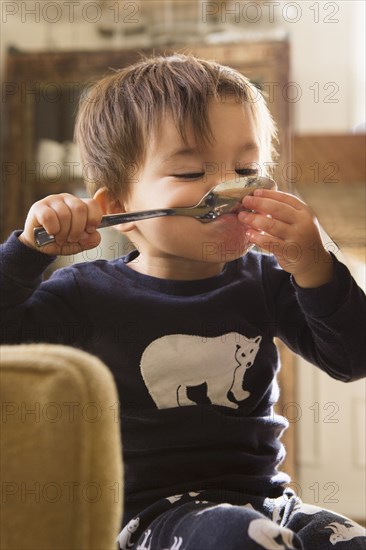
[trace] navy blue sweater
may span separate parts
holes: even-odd
[[[49,257],[24,246],[14,233],[1,248],[1,271],[2,341],[7,343],[28,342],[51,342],[77,346],[101,358],[112,371],[119,393],[126,479],[125,484],[126,520],[156,500],[188,491],[211,490],[241,494],[279,496],[289,477],[276,469],[285,456],[280,437],[287,424],[286,420],[272,411],[278,396],[276,377],[279,367],[278,353],[272,338],[279,337],[293,350],[335,378],[346,382],[365,376],[365,295],[352,278],[347,268],[333,256],[334,276],[332,282],[315,289],[299,288],[289,274],[282,270],[272,256],[253,251],[227,265],[220,275],[199,281],[171,281],[140,274],[127,265],[138,253],[115,260],[76,264],[55,272],[49,280],[41,282],[42,274],[52,261]]]

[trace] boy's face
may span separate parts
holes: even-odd
[[[248,110],[232,99],[218,102],[212,102],[209,108],[209,120],[213,135],[212,143],[197,144],[192,129],[187,131],[188,145],[184,143],[170,115],[165,117],[149,146],[144,164],[131,184],[129,196],[123,201],[125,210],[130,211],[195,205],[210,189],[221,182],[230,180],[246,174],[246,169],[259,165],[259,145],[254,125]],[[221,272],[226,262],[236,259],[247,251],[249,244],[245,234],[246,226],[239,222],[236,214],[227,214],[207,224],[193,218],[177,216],[148,219],[119,227],[129,233],[129,237],[141,254],[129,266],[137,271],[157,277],[175,279],[198,279],[213,276]]]

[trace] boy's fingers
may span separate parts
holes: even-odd
[[[243,204],[244,208],[252,210],[257,213],[261,213],[265,215],[270,215],[272,218],[280,220],[288,224],[292,224],[296,222],[300,211],[294,208],[290,204],[264,197],[249,196],[244,199]]]
[[[61,243],[66,241],[70,231],[71,227],[72,219],[72,215],[71,211],[69,207],[64,200],[60,200],[56,197],[50,199],[47,205],[53,212],[57,219],[57,222],[59,226],[59,230],[52,230],[51,224],[44,220],[45,219],[40,219],[41,223],[48,233],[55,234],[56,242]],[[51,223],[56,226],[56,219]],[[49,214],[50,218],[51,220],[51,214]],[[49,210],[46,211],[49,213]]]
[[[296,196],[289,193],[276,190],[271,190],[262,188],[264,189],[258,189],[254,191],[253,196],[256,197],[260,197],[272,199],[285,204],[291,206],[296,209],[301,210],[304,208],[308,208],[308,205]]]
[[[83,199],[83,200],[87,207],[88,211],[88,216],[86,228],[86,232],[94,232],[100,224],[103,213],[97,201],[93,199]]]
[[[70,194],[63,194],[59,196],[51,196],[48,200],[48,205],[43,205],[44,211],[43,216],[49,217],[52,222],[45,221],[41,221],[41,223],[49,233],[54,234],[57,242],[62,245],[65,242],[71,243],[84,242],[88,241],[89,234],[95,234],[96,229],[100,222],[102,214],[98,204],[94,201],[90,199],[81,199]]]
[[[59,201],[51,200],[47,203],[43,203],[36,207],[34,213],[37,219],[37,223],[43,226],[49,234],[55,235],[57,242],[64,242],[68,233],[71,222],[71,213],[67,205]]]
[[[66,193],[51,195],[39,201],[32,206],[27,217],[23,233],[19,237],[23,243],[37,249],[34,239],[34,228],[40,226],[44,227],[47,233],[55,237],[55,242],[41,248],[41,252],[52,255],[56,254],[67,255],[96,247],[100,243],[101,237],[97,231],[102,215],[101,210],[97,202],[91,199],[82,199]]]
[[[249,229],[246,234],[250,241],[266,251],[277,255],[280,251],[283,245],[283,244],[279,242],[279,239],[274,238],[269,235],[263,233],[254,229]]]
[[[268,234],[281,239],[285,240],[289,238],[291,234],[291,226],[288,224],[274,218],[270,216],[256,213],[240,212],[238,216],[240,221],[251,228],[259,231],[263,231]]]
[[[57,249],[53,254],[59,255],[63,255],[67,256],[77,254],[86,250],[92,249],[98,246],[100,242],[101,238],[100,234],[97,231],[93,236],[85,234],[83,239],[82,236],[78,242],[67,242],[60,245],[56,245]],[[43,248],[39,250],[43,252]],[[46,246],[51,246],[50,244]]]
[[[302,249],[298,242],[288,242],[254,230],[248,230],[247,235],[250,241],[251,242],[260,248],[270,253],[275,255],[283,267],[287,268],[296,264],[302,255]]]
[[[51,234],[57,234],[60,230],[61,226],[58,218],[53,208],[46,204],[38,205],[32,208],[26,221],[26,229],[29,224],[31,227],[41,225]]]
[[[64,198],[65,205],[69,208],[70,216],[70,223],[68,232],[67,237],[67,242],[77,242],[84,236],[88,215],[88,209],[86,204],[78,198],[71,195],[66,195]]]

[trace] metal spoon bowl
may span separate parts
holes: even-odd
[[[184,216],[193,217],[204,223],[211,222],[221,215],[229,213],[233,213],[243,209],[241,202],[246,195],[251,194],[257,189],[261,188],[270,189],[276,189],[276,183],[271,179],[267,177],[259,177],[256,175],[242,176],[234,180],[223,182],[212,188],[209,192],[205,194],[195,206],[160,209],[156,209],[126,213],[121,213],[106,215],[102,217],[101,222],[98,228],[102,228],[134,221],[139,221],[144,219],[167,216]],[[36,244],[41,247],[55,241],[54,235],[49,235],[43,227],[38,227],[34,229],[34,235]]]

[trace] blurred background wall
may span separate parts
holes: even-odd
[[[303,2],[275,1],[254,1],[209,2],[200,0],[172,1],[145,0],[121,1],[58,0],[54,1],[1,0],[1,64],[3,72],[5,53],[10,46],[26,51],[49,50],[106,49],[128,47],[136,48],[184,41],[187,45],[201,39],[211,42],[235,39],[239,35],[243,38],[254,38],[287,34],[291,42],[291,80],[297,84],[297,95],[293,95],[293,128],[294,133],[333,132],[349,132],[365,122],[365,3],[361,0]]]

